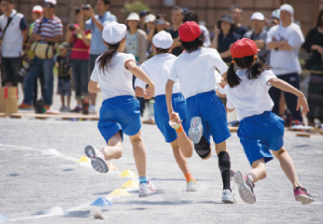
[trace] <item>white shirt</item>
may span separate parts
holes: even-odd
[[[133,95],[134,97],[134,92],[132,84],[132,79],[133,75],[125,66],[125,62],[132,60],[135,62],[135,57],[131,54],[121,53],[117,52],[112,58],[108,66],[103,69],[100,68],[98,61],[100,57],[96,60],[94,69],[91,75],[91,81],[98,82],[103,96],[103,100],[118,96],[129,95]]]
[[[231,88],[228,84],[224,90],[218,92],[223,94],[225,93],[227,97],[227,103],[226,107],[230,109],[234,109],[237,111],[238,119],[239,120],[255,115],[259,115],[266,111],[271,111],[274,104],[268,92],[271,86],[268,82],[271,79],[276,77],[274,73],[270,70],[267,70],[261,73],[257,79],[253,79],[251,80],[247,78],[246,73],[247,69],[241,69],[243,70],[238,70],[236,74],[240,77],[241,81],[239,85],[235,87]]]
[[[210,34],[208,30],[205,26],[201,25],[199,25],[202,32],[204,36],[204,40],[203,47],[210,47],[211,45]]]
[[[273,68],[273,72],[277,75],[282,75],[290,73],[301,73],[301,68],[298,57],[299,50],[304,41],[304,37],[300,28],[297,24],[293,23],[290,26],[286,27],[279,25],[272,27],[269,31],[267,35],[266,43],[271,42],[273,37],[277,40],[275,41],[287,40],[289,45],[290,45],[294,48],[290,50],[280,50],[270,49],[270,64]]]
[[[174,64],[169,78],[175,82],[179,78],[180,87],[181,91],[186,99],[197,94],[214,90],[216,89],[216,76],[221,75],[227,71],[228,67],[223,61],[220,56],[216,49],[206,48],[200,48],[200,49],[191,53],[183,52],[177,59]],[[218,71],[214,70],[217,69]]]
[[[153,57],[143,63],[141,67],[155,84],[155,95],[165,95],[165,90],[167,81],[174,63],[177,58],[175,55],[166,53],[167,54],[160,54]],[[146,83],[139,79],[136,79],[135,84],[136,87],[141,87],[139,88],[145,89]],[[173,89],[173,93],[177,93],[180,92],[180,88],[178,80],[174,83]]]

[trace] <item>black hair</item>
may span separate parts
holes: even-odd
[[[235,4],[233,6],[232,4],[229,8],[229,10],[230,14],[233,10],[233,9],[237,9],[236,8],[241,10],[242,13],[243,11],[243,7],[241,5]]]
[[[156,15],[156,19],[164,18],[166,22],[169,22],[167,15],[163,13],[158,13],[160,14]]]
[[[10,3],[11,4],[15,3],[14,2],[13,0],[1,0],[0,2],[4,2],[5,1]]]
[[[166,49],[158,48],[156,46],[156,49],[157,53],[161,54],[164,53],[168,53],[170,48]]]
[[[239,85],[241,81],[241,80],[237,75],[234,69],[234,64],[243,69],[247,69],[246,75],[248,79],[252,80],[253,79],[257,79],[262,72],[266,70],[270,69],[270,67],[263,63],[258,58],[254,59],[256,55],[251,55],[253,56],[248,56],[241,58],[233,58],[233,59],[235,63],[231,63],[228,70],[226,78],[226,80],[231,88],[232,88]],[[255,59],[255,63],[253,65],[253,63]]]
[[[105,53],[100,56],[98,60],[100,69],[104,70],[104,69],[110,62],[112,58],[117,51],[120,45],[121,41],[116,44],[111,45],[107,43],[104,40],[104,43],[108,45],[108,49]]]
[[[180,10],[183,15],[184,15],[184,11],[182,7],[176,6],[175,5],[172,9],[172,11],[175,11]]]
[[[105,5],[110,5],[110,1],[108,0],[102,0]],[[96,2],[98,1],[100,0],[96,0]]]
[[[205,37],[204,39],[204,35],[202,32],[201,35],[193,41],[189,42],[185,42],[181,40],[182,46],[185,50],[189,53],[193,52],[197,50],[201,47],[203,46],[204,41]]]
[[[322,27],[323,23],[322,23],[323,9],[321,11],[320,9],[319,15],[317,21],[317,25],[315,26],[319,27]]]
[[[194,22],[198,23],[198,17],[196,13],[191,11],[189,13],[188,11],[185,15],[183,22],[184,23],[188,21],[196,21]]]
[[[80,9],[75,9],[75,15],[78,15],[80,13]]]

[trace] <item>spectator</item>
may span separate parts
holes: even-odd
[[[258,58],[264,63],[266,62],[267,54],[266,44],[267,32],[265,29],[265,18],[263,14],[259,12],[254,12],[251,17],[252,23],[252,30],[245,33],[243,37],[248,38],[255,41],[257,45],[257,48],[262,50],[259,52],[258,53]]]
[[[140,22],[140,24],[139,25],[142,30],[145,30],[144,24],[145,26],[145,20],[146,16],[150,14],[150,12],[146,10],[143,10],[139,12]]]
[[[17,12],[14,8],[13,0],[1,0],[0,6],[3,13],[4,13],[0,18],[1,39],[0,40],[1,48],[2,64],[1,68],[2,80],[2,86],[17,86],[17,81],[16,76],[21,68],[22,66],[23,43],[26,41],[28,33],[28,27],[25,19],[23,14]]]
[[[204,36],[204,40],[203,47],[209,47],[211,46],[210,35],[209,31],[208,30],[205,26],[201,25],[199,25],[202,32]],[[187,21],[196,21],[194,22],[199,23],[198,21],[198,17],[196,13],[190,11],[186,13],[185,12],[185,16],[183,22],[184,24]]]
[[[166,14],[159,13],[154,19],[154,15],[152,15],[152,14],[146,17],[148,19],[144,22],[146,22],[146,26],[148,31],[147,37],[147,41],[151,44],[152,43],[152,39],[154,35],[163,30],[165,30],[169,29],[170,24],[167,16],[166,15]]]
[[[304,38],[301,30],[299,26],[292,22],[294,21],[293,17],[294,11],[292,5],[285,4],[280,7],[280,17],[281,21],[280,25],[272,27],[268,33],[266,42],[268,50],[270,50],[270,64],[273,68],[273,72],[281,79],[287,82],[299,90],[299,75],[302,70],[298,58],[298,53],[301,46],[304,41]],[[302,119],[300,111],[296,111],[297,103],[297,97],[290,93],[284,92],[285,100],[288,108],[292,115],[293,120],[302,121]],[[274,87],[269,90],[270,95],[274,102],[273,112],[279,115],[279,102],[281,91]]]
[[[179,37],[178,31],[179,27],[183,24],[184,14],[183,8],[176,6],[172,9],[171,19],[172,25],[170,29],[168,29],[168,31],[171,35],[173,39],[172,52],[175,56],[179,56],[182,52],[181,43]]]
[[[235,25],[235,27],[234,32],[238,35],[239,39],[242,38],[244,34],[248,31],[248,28],[244,26],[242,26],[241,22],[243,19],[243,7],[240,5],[231,5],[229,9],[229,12],[232,19]]]
[[[281,24],[280,23],[280,11],[281,10],[277,9],[273,11],[271,15],[271,22],[270,27],[277,25]]]
[[[89,112],[85,110],[88,108],[89,99],[89,95],[87,87],[88,81],[88,70],[89,52],[91,40],[91,31],[89,30],[84,31],[80,29],[79,24],[82,23],[82,16],[78,8],[75,12],[78,24],[70,24],[67,28],[66,36],[65,41],[72,45],[71,58],[71,63],[75,92],[75,97],[77,102],[77,106],[70,112],[81,112],[83,107],[84,102],[84,114]]]
[[[308,90],[308,103],[310,111],[307,114],[308,121],[308,125],[315,126],[314,120],[315,118],[319,119],[322,124],[323,120],[323,74],[322,76],[323,68],[322,56],[323,46],[323,10],[321,10],[318,17],[316,27],[312,28],[309,32],[302,47],[310,54],[309,58],[306,64],[306,68],[312,70],[321,72],[321,74],[317,74],[313,73],[310,74],[310,78]]]
[[[232,44],[236,42],[239,38],[237,34],[234,33],[235,26],[230,16],[226,14],[220,18],[220,19],[215,27],[214,33],[215,33],[214,37],[212,41],[211,47],[217,49],[223,61],[228,63],[231,62],[231,55],[230,48]]]
[[[53,72],[54,62],[53,58],[42,59],[36,56],[35,55],[34,61],[34,65],[26,75],[24,79],[24,98],[23,103],[19,105],[19,109],[30,109],[33,101],[33,94],[34,86],[35,82],[39,76],[42,69],[44,73],[44,97],[45,109],[49,110],[52,103],[53,97]],[[60,19],[56,17],[54,13],[56,5],[56,0],[45,0],[43,5],[44,9],[44,17],[40,18],[35,22],[31,37],[28,41],[26,51],[30,50],[30,44],[34,42],[48,43],[51,45],[57,44],[62,36],[62,32],[63,26]]]
[[[139,25],[140,19],[138,14],[136,13],[130,13],[127,18],[126,20],[126,24],[128,29],[126,33],[126,44],[125,53],[130,53],[134,55],[137,63],[141,64],[145,61],[146,57],[146,52],[148,44],[147,43],[147,38],[146,34],[143,30],[139,29]]]
[[[70,54],[68,53],[68,49],[70,45],[66,42],[65,42],[60,45],[59,44],[60,54],[57,56],[56,61],[56,66],[58,70],[58,85],[57,92],[61,97],[61,104],[60,111],[63,112],[70,112],[71,91],[71,80],[70,73],[71,75],[70,62]],[[65,96],[67,101],[66,100],[66,105],[65,102]]]
[[[99,56],[104,53],[107,49],[103,42],[102,35],[103,28],[106,23],[114,21],[118,21],[117,20],[116,16],[112,14],[107,10],[109,10],[110,2],[109,0],[96,0],[95,8],[98,13],[96,16],[91,6],[89,5],[82,6],[81,12],[85,18],[90,18],[84,25],[83,21],[80,25],[81,30],[85,31],[87,30],[91,30],[91,36],[92,34],[90,51],[89,68],[89,75],[94,68],[95,62],[98,57]],[[95,106],[97,93],[91,93],[90,98],[89,113],[96,113]]]

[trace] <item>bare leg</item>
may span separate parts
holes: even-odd
[[[218,144],[215,144],[216,154],[218,154],[223,151],[229,152],[228,151],[226,144],[226,141],[224,141]]]
[[[193,143],[188,137],[185,132],[186,131],[180,131],[182,132],[177,132],[177,139],[179,147],[179,148],[184,157],[188,158],[192,157],[193,153]]]
[[[70,107],[71,97],[69,96],[67,96],[67,106]]]
[[[61,102],[62,106],[65,106],[65,99],[64,95],[61,95]]]
[[[189,170],[187,161],[181,152],[179,147],[178,142],[177,140],[176,140],[171,143],[170,143],[172,147],[174,156],[177,163],[183,174],[185,175],[190,172],[189,171]]]
[[[259,180],[261,180],[265,178],[266,177],[266,173],[265,162],[263,158],[261,159],[256,161],[252,163],[252,169],[247,172],[247,176],[255,183]]]
[[[133,149],[133,153],[135,160],[139,177],[143,177],[146,176],[146,153],[144,145],[142,139],[140,130],[136,135],[132,136],[129,136]]]
[[[294,188],[301,185],[299,182],[297,174],[292,159],[286,150],[285,150],[283,146],[279,151],[272,151],[272,152],[277,159],[279,160],[281,167],[283,170],[285,174],[292,184]]]
[[[107,146],[103,147],[101,150],[104,156],[105,156],[105,160],[118,159],[122,157],[122,139],[120,131],[118,131],[112,138],[111,137],[107,143]]]
[[[90,93],[90,97],[91,105],[95,105],[94,106],[96,105],[96,100],[97,94],[95,93]]]

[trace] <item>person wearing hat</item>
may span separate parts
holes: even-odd
[[[59,55],[56,56],[56,61],[55,65],[57,69],[58,73],[58,81],[57,94],[60,95],[61,100],[61,104],[60,111],[63,112],[70,112],[71,90],[71,74],[70,57],[70,53],[68,53],[68,48],[69,50],[70,46],[67,42],[63,42],[58,46],[59,50]],[[65,98],[66,96],[66,100],[65,102]]]
[[[134,55],[138,63],[141,64],[146,60],[146,52],[148,44],[147,41],[147,36],[145,32],[139,28],[140,20],[140,16],[136,13],[130,13],[127,18],[126,20],[126,24],[128,28],[126,35],[126,44],[125,53],[130,53]]]
[[[239,193],[243,201],[251,205],[257,201],[253,190],[256,182],[266,177],[266,170],[265,163],[273,159],[272,153],[279,161],[282,169],[287,177],[293,185],[295,199],[303,204],[311,203],[315,200],[300,183],[292,160],[288,153],[283,146],[284,126],[284,121],[278,116],[270,111],[274,105],[268,92],[271,86],[275,87],[292,94],[297,98],[297,111],[302,106],[302,113],[306,114],[309,110],[304,94],[284,81],[277,78],[273,72],[264,64],[260,61],[257,55],[259,50],[255,41],[244,38],[232,45],[231,52],[233,59],[226,76],[227,85],[223,90],[220,86],[217,93],[226,95],[228,101],[226,106],[228,111],[236,110],[240,122],[239,129],[237,133],[246,155],[252,169],[245,173],[238,171],[235,173],[234,178],[238,186]]]
[[[265,63],[267,59],[267,53],[266,44],[267,32],[265,29],[265,18],[263,14],[259,12],[254,12],[250,18],[252,22],[252,30],[249,31],[244,34],[244,38],[248,38],[255,41],[257,45],[258,48],[261,49],[261,50],[262,51],[258,52],[258,56],[261,61]]]
[[[53,72],[54,62],[53,58],[47,58],[46,54],[46,58],[42,58],[35,56],[34,60],[34,64],[24,78],[24,98],[23,103],[19,105],[19,109],[30,109],[34,100],[34,90],[35,82],[39,76],[40,72],[43,71],[44,75],[44,92],[43,96],[46,110],[49,110],[52,104],[53,100],[54,78]],[[35,22],[31,37],[28,41],[25,51],[26,53],[31,48],[31,44],[35,42],[39,42],[48,46],[48,49],[59,42],[63,33],[63,26],[61,21],[55,14],[56,4],[57,4],[56,0],[44,0],[43,10],[44,16],[37,20]]]
[[[277,25],[281,24],[280,23],[280,9],[277,9],[273,11],[271,15],[271,22],[270,27]]]
[[[179,146],[182,153],[185,157],[191,157],[193,153],[193,141],[196,153],[203,159],[209,159],[211,156],[211,149],[210,136],[212,135],[215,145],[218,162],[223,184],[222,199],[223,203],[234,203],[234,200],[230,185],[230,170],[231,166],[230,157],[226,144],[226,141],[231,135],[228,129],[225,109],[221,101],[215,92],[217,83],[221,81],[221,76],[226,74],[228,67],[222,59],[216,49],[202,47],[204,39],[203,34],[198,24],[193,21],[188,21],[179,27],[179,36],[185,51],[175,61],[166,84],[166,99],[169,118],[173,128],[177,130]],[[182,120],[187,124],[181,124],[181,119],[174,109],[172,103],[172,95],[174,84],[179,79],[180,90],[186,100],[186,120]],[[188,135],[191,141],[187,141],[187,133],[183,127],[185,125],[189,126]]]
[[[197,185],[195,180],[190,173],[187,161],[180,150],[177,138],[177,133],[169,124],[169,117],[167,111],[165,92],[165,86],[173,65],[177,57],[171,54],[170,55],[173,40],[170,34],[164,31],[161,31],[154,36],[152,41],[153,43],[152,47],[155,54],[155,56],[144,62],[141,67],[148,75],[156,85],[156,98],[154,106],[154,114],[156,125],[163,135],[167,143],[170,143],[172,148],[175,159],[178,165],[186,179],[186,191],[197,191]],[[173,88],[172,102],[175,109],[183,121],[186,120],[186,111],[185,113],[186,106],[184,97],[180,92],[180,88],[177,80]],[[135,84],[137,96],[142,96],[147,84],[137,78]],[[187,132],[187,126],[184,122],[183,127]]]
[[[278,77],[287,82],[299,90],[299,75],[302,71],[298,57],[299,50],[304,42],[304,37],[299,26],[293,22],[294,9],[291,5],[285,4],[280,7],[280,24],[271,28],[267,35],[266,43],[268,51],[270,50],[270,65],[273,69],[273,71]],[[284,92],[285,99],[288,110],[291,112],[293,121],[296,122],[302,122],[302,117],[300,111],[296,111],[295,109],[297,105],[297,98],[292,94]],[[280,107],[279,101],[281,94],[281,90],[276,88],[271,88],[269,92],[274,102],[273,112],[279,115]]]
[[[147,15],[148,16],[150,13],[150,12],[146,10],[143,10],[139,12],[140,22],[140,28],[144,30],[145,19]]]
[[[133,153],[135,160],[139,177],[139,197],[144,197],[156,192],[155,186],[147,179],[146,172],[146,154],[140,131],[141,125],[139,106],[139,102],[134,97],[134,91],[132,83],[132,79],[133,75],[147,83],[149,86],[144,93],[144,97],[148,99],[152,97],[155,93],[155,86],[153,82],[141,68],[137,66],[135,58],[132,54],[123,53],[126,43],[126,35],[127,29],[126,25],[112,22],[105,25],[102,34],[104,44],[109,48],[96,60],[95,67],[90,78],[88,89],[90,93],[95,93],[102,92],[103,102],[100,111],[100,115],[98,125],[99,130],[108,145],[99,150],[90,145],[85,147],[85,154],[91,161],[92,167],[97,171],[106,174],[109,170],[106,160],[115,159],[119,159],[122,155],[122,151],[123,133],[129,136],[133,149]]]
[[[220,55],[224,62],[230,62],[231,60],[230,46],[239,39],[238,35],[234,33],[235,26],[233,21],[230,16],[230,15],[226,14],[222,16],[221,16],[220,20],[217,23],[214,30],[214,37],[211,44],[211,47],[217,49],[217,50],[220,54]]]
[[[160,13],[155,16],[151,14],[146,17],[145,25],[146,25],[148,33],[147,36],[147,40],[151,45],[154,35],[163,30],[165,30],[166,31],[170,26],[167,15],[162,13]]]

